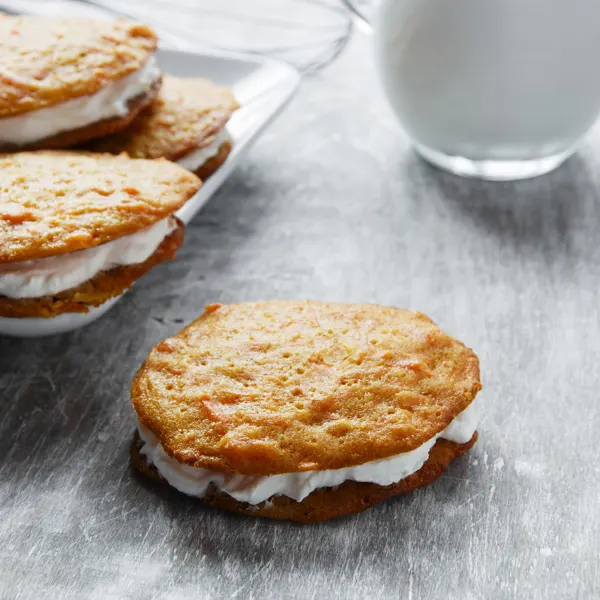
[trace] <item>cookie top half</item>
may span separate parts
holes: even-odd
[[[142,112],[128,128],[121,132],[96,141],[92,146],[94,150],[115,153],[125,152],[133,157],[146,158],[164,157],[170,160],[177,160],[185,154],[211,142],[213,138],[225,125],[239,105],[229,89],[218,86],[204,78],[182,78],[167,75],[163,77],[163,84],[158,96],[150,106]]]
[[[62,18],[58,19],[29,16],[19,17],[0,15],[0,118],[13,116],[36,110],[78,97],[95,93],[113,81],[141,68],[156,49],[157,35],[147,26],[122,19],[111,21],[76,18]]]
[[[226,472],[257,475],[344,468],[414,450],[445,428],[470,403],[480,389],[478,357],[469,349],[439,329],[429,318],[420,313],[377,305],[316,302],[271,301],[224,306],[212,304],[192,325],[154,347],[132,383],[131,398],[141,424],[156,436],[167,453],[181,463]]]
[[[31,260],[94,247],[148,227],[170,215],[182,206],[201,186],[200,179],[181,167],[166,160],[135,160],[124,156],[61,151],[41,151],[0,155],[0,263]]]

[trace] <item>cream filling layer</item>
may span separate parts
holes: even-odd
[[[187,154],[178,160],[177,163],[189,171],[196,171],[210,159],[217,156],[222,145],[227,141],[231,139],[226,129],[224,127],[215,137],[211,143],[206,146],[197,149]]]
[[[162,242],[178,226],[175,217],[168,217],[147,228],[132,234],[92,248],[41,259],[0,265],[0,295],[12,298],[34,298],[58,293],[75,287],[91,279],[99,273],[120,266],[138,264],[143,262],[151,256]]]
[[[399,482],[421,468],[426,461],[433,446],[439,438],[462,444],[468,442],[476,431],[478,415],[478,406],[474,400],[465,410],[455,417],[448,427],[414,450],[388,458],[369,462],[357,466],[333,470],[297,472],[265,476],[250,476],[235,474],[227,474],[183,464],[168,456],[155,436],[138,421],[139,434],[144,444],[141,451],[170,485],[182,492],[192,496],[203,497],[209,485],[213,484],[220,490],[240,501],[256,505],[276,495],[285,495],[297,501],[301,501],[317,488],[335,487],[346,481],[368,482],[384,486]]]
[[[161,74],[156,59],[153,55],[142,68],[110,83],[96,93],[65,101],[58,104],[12,117],[0,119],[0,145],[14,145],[21,146],[39,141],[65,131],[71,131],[108,118],[125,116],[129,112],[128,101],[148,91]]]

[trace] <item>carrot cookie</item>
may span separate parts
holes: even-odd
[[[0,150],[11,150],[39,148],[63,148],[118,131],[127,126],[139,112],[153,100],[160,88],[161,74],[154,57],[157,41],[155,33],[147,26],[123,20],[109,21],[74,18],[57,19],[28,16],[19,17],[0,15]]]
[[[84,313],[118,296],[155,265],[174,256],[183,239],[183,226],[173,214],[200,188],[200,180],[184,169],[165,160],[136,160],[123,156],[55,151],[41,151],[0,155],[0,317],[11,318],[37,317],[46,318],[68,313]]]
[[[211,305],[192,325],[154,347],[132,382],[131,395],[139,424],[131,448],[132,463],[138,470],[208,504],[249,515],[313,523],[361,511],[382,500],[429,483],[442,474],[452,459],[464,453],[476,440],[477,405],[472,402],[480,388],[478,357],[468,348],[440,330],[428,317],[416,312],[374,305],[315,302],[270,301],[223,306]]]
[[[94,142],[90,149],[115,153],[125,152],[136,158],[165,158],[177,162],[203,179],[207,178],[225,161],[232,148],[231,140],[225,127],[232,114],[239,106],[230,90],[218,86],[205,79],[184,79],[166,75],[163,82],[163,86],[156,100],[137,117],[127,129],[117,134]]]

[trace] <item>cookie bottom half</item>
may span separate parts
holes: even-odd
[[[229,155],[232,149],[232,145],[231,141],[225,141],[219,148],[218,154],[210,158],[197,169],[193,172],[203,181],[209,178],[225,161]]]
[[[372,483],[348,481],[334,488],[321,488],[314,491],[300,502],[282,495],[273,497],[258,505],[252,505],[239,501],[213,487],[209,489],[203,500],[206,504],[237,513],[280,520],[288,520],[306,523],[316,523],[361,512],[373,505],[396,495],[406,493],[430,483],[442,475],[452,461],[463,454],[472,447],[477,439],[477,431],[465,445],[439,439],[431,449],[428,459],[419,470],[398,482],[387,486],[382,486]],[[135,469],[155,480],[168,485],[155,468],[141,452],[143,443],[136,431],[130,449],[131,462]]]
[[[163,79],[159,77],[147,91],[130,99],[127,105],[128,113],[123,116],[110,117],[72,130],[64,131],[54,135],[23,146],[16,147],[12,146],[0,146],[1,151],[19,151],[45,149],[63,149],[78,146],[90,140],[119,132],[127,127],[143,109],[153,102],[159,92]]]
[[[89,307],[99,306],[111,299],[118,296],[131,287],[136,280],[140,278],[157,265],[169,259],[173,259],[178,249],[183,242],[184,232],[184,225],[178,221],[178,227],[164,239],[158,248],[145,262],[117,267],[108,271],[101,272],[91,279],[72,289],[52,295],[42,297],[21,299],[0,296],[0,317],[17,318],[37,317],[50,318],[65,313],[85,313],[89,311]]]

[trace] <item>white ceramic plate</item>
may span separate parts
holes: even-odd
[[[239,162],[259,135],[289,101],[299,84],[299,74],[294,68],[278,60],[258,56],[216,51],[205,51],[201,53],[184,52],[175,50],[158,50],[157,57],[163,72],[184,77],[205,77],[220,85],[232,88],[241,108],[234,114],[227,127],[233,142],[233,149],[225,162],[206,182],[199,191],[176,215],[187,224],[217,190]],[[51,319],[37,318],[14,319],[0,318],[0,334],[22,337],[46,336],[66,332],[91,323],[108,311],[120,298],[116,298],[87,313],[67,313]]]

